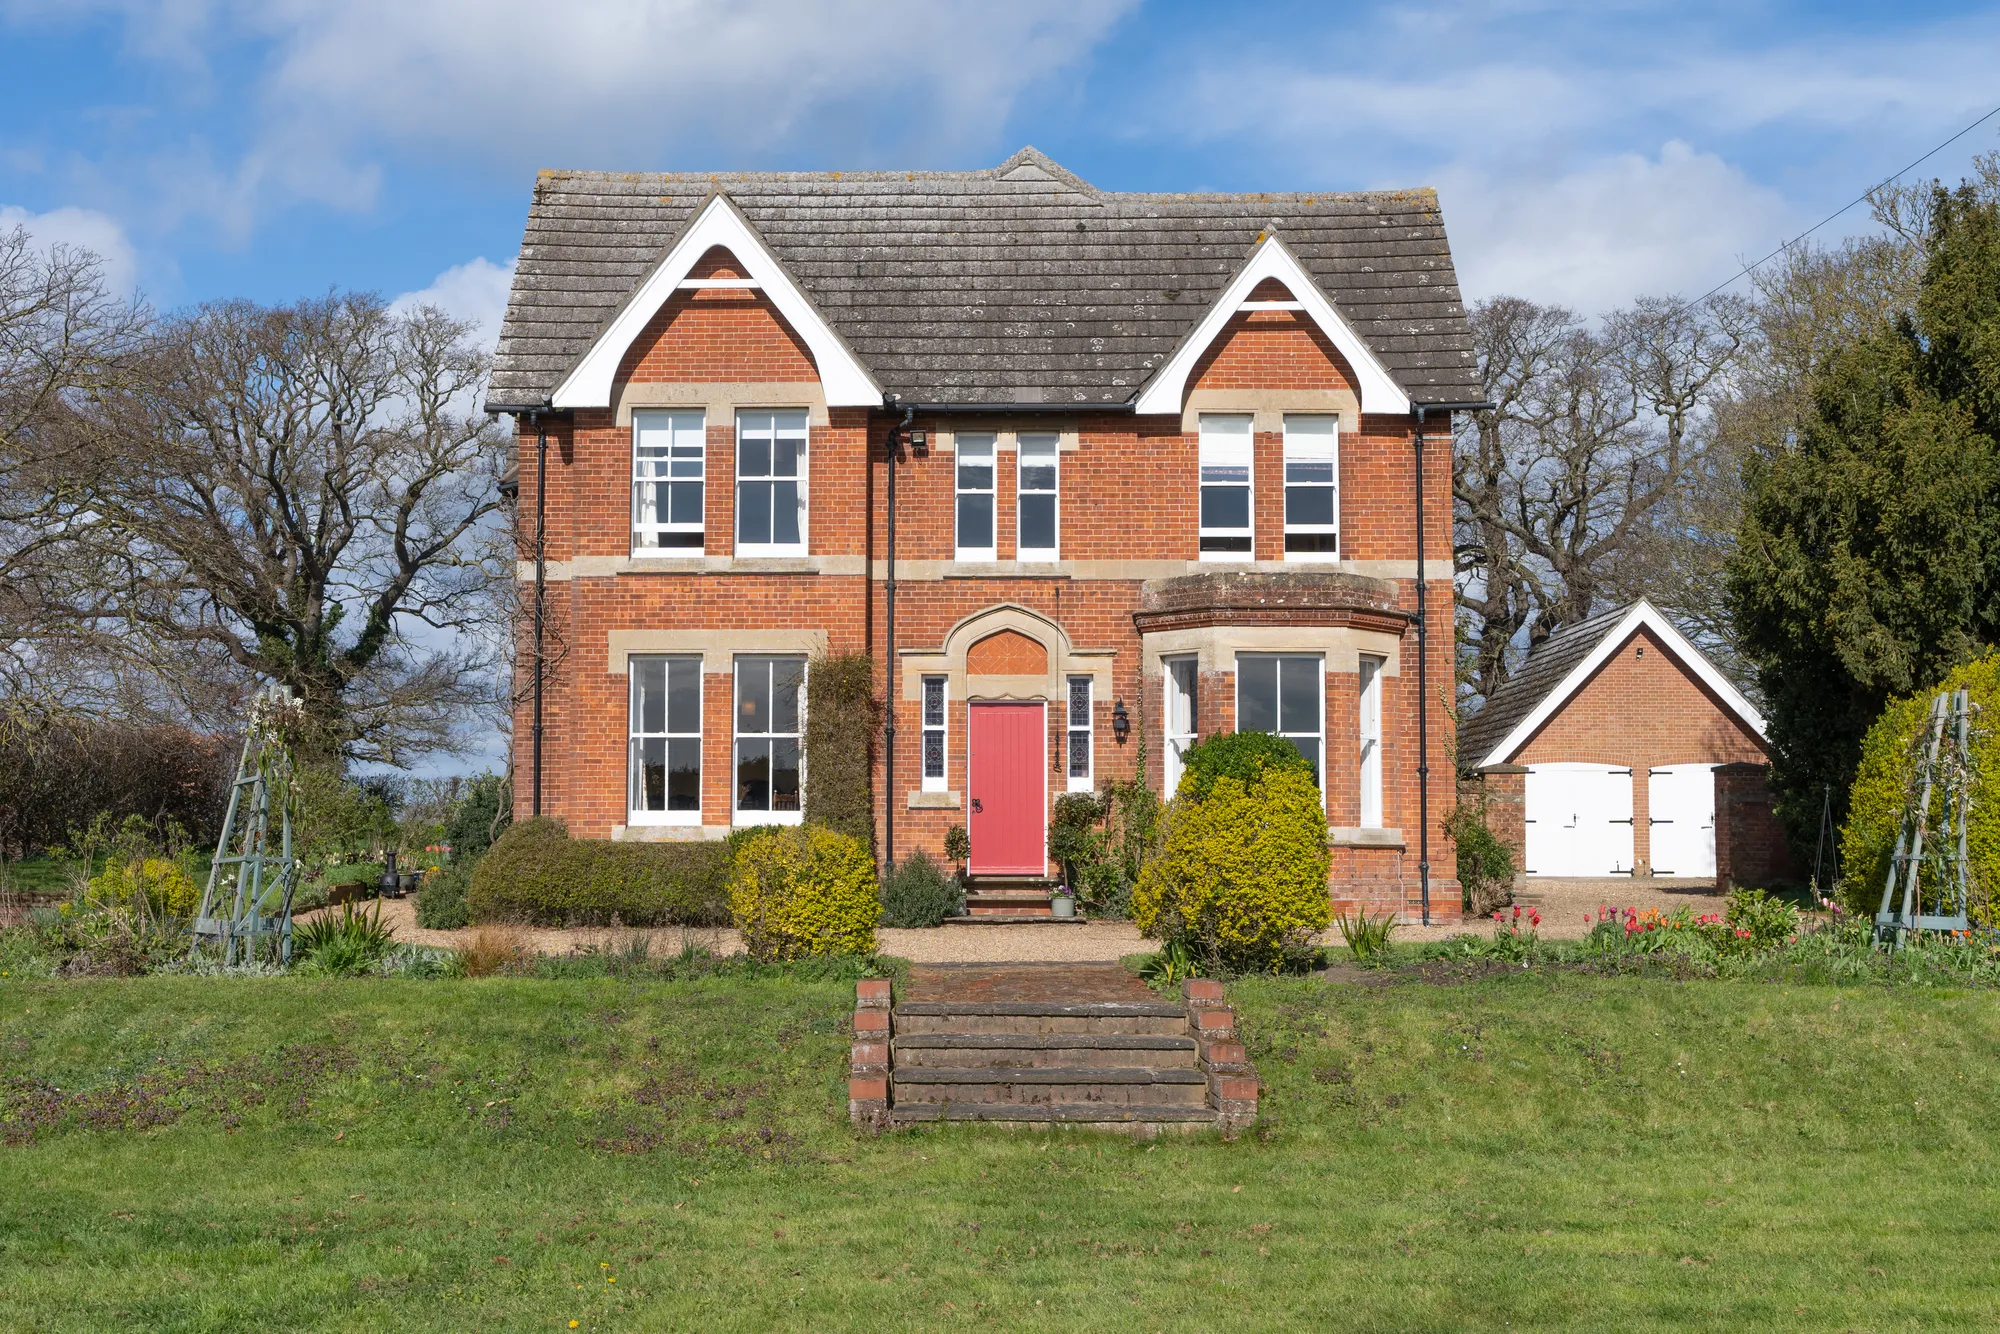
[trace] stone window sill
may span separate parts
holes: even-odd
[[[955,791],[918,791],[908,793],[906,809],[916,810],[925,809],[959,809],[962,805],[961,794]]]
[[[1403,833],[1399,828],[1330,827],[1328,834],[1330,847],[1403,849],[1406,845]]]

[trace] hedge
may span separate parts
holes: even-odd
[[[725,925],[729,919],[727,895],[730,848],[722,842],[648,843],[571,839],[562,821],[545,817],[512,824],[476,864],[467,898],[473,921],[545,925]]]
[[[1841,896],[1848,908],[1868,919],[1877,911],[1898,832],[1919,734],[1926,726],[1933,701],[1940,690],[1967,689],[1974,707],[1972,749],[1976,780],[1968,829],[1968,853],[1973,881],[1975,914],[1991,922],[1993,890],[2000,887],[2000,745],[1993,744],[1992,731],[2000,722],[2000,652],[1957,668],[1940,685],[1891,701],[1864,737],[1860,762],[1850,794],[1848,819],[1841,835]],[[1941,804],[1934,806],[1932,829],[1942,814]]]
[[[808,669],[804,746],[806,759],[803,781],[803,817],[806,823],[819,825],[862,840],[871,850],[874,844],[872,773],[875,739],[879,725],[879,708],[873,692],[874,670],[872,659],[864,653],[814,657]]]

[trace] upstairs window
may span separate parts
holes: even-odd
[[[1093,694],[1093,678],[1086,675],[1069,677],[1067,681],[1067,787],[1072,792],[1087,792],[1092,790]]]
[[[946,791],[947,676],[929,675],[922,678],[921,744],[922,748],[922,790],[928,792]]]
[[[1253,554],[1252,523],[1252,416],[1248,414],[1202,414],[1199,419],[1199,546],[1201,560],[1250,560]]]
[[[633,545],[635,550],[665,549],[676,554],[700,555],[704,546],[705,416],[701,411],[647,411],[633,412],[632,507]]]
[[[1018,558],[1025,561],[1054,561],[1058,554],[1058,437],[1054,434],[1022,434],[1019,438],[1018,471]]]
[[[1338,418],[1330,415],[1286,415],[1285,420],[1285,560],[1290,561],[1337,560],[1338,506]]]
[[[806,548],[806,483],[807,413],[803,410],[764,410],[738,412],[736,554],[749,556],[804,555]]]
[[[699,824],[701,767],[701,660],[697,657],[630,657],[628,824]]]
[[[1271,733],[1290,741],[1308,761],[1324,798],[1323,767],[1323,702],[1322,659],[1316,655],[1239,655],[1237,661],[1238,686],[1237,729]]]
[[[958,560],[995,561],[995,437],[991,434],[962,433],[957,436],[955,449],[956,529],[955,547]]]
[[[736,659],[735,761],[736,765],[735,824],[797,824],[801,821],[802,721],[806,660],[794,657],[743,656]]]

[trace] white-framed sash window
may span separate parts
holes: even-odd
[[[1018,438],[1017,473],[1017,558],[1024,561],[1055,561],[1059,556],[1058,436],[1054,433],[1021,433]]]
[[[629,693],[629,770],[628,825],[698,825],[701,821],[701,659],[697,656],[635,656],[628,659]]]
[[[959,433],[955,442],[955,556],[961,560],[992,561],[996,559],[996,499],[995,495],[996,437],[990,433]]]
[[[921,678],[922,709],[921,716],[921,761],[922,791],[941,792],[947,790],[947,753],[948,679],[945,675],[927,675]]]
[[[1177,789],[1184,770],[1186,752],[1197,742],[1198,712],[1198,661],[1194,656],[1167,658],[1164,663],[1165,706],[1164,795],[1171,800]]]
[[[1237,728],[1241,731],[1263,731],[1285,738],[1309,761],[1324,802],[1324,700],[1323,659],[1320,655],[1239,654],[1237,658]]]
[[[803,724],[806,661],[803,657],[745,656],[735,658],[735,794],[732,816],[735,824],[799,824],[802,818]]]
[[[1067,789],[1073,792],[1093,790],[1093,678],[1087,674],[1067,677]]]
[[[663,550],[675,554],[701,555],[704,547],[705,461],[705,413],[699,409],[666,411],[642,410],[632,413],[632,547],[637,551]]]
[[[1382,730],[1382,675],[1387,661],[1379,656],[1361,655],[1359,659],[1358,700],[1360,827],[1381,828],[1383,821]]]
[[[736,554],[747,556],[784,556],[805,554],[807,547],[807,411],[806,410],[740,410],[737,415]]]
[[[1285,560],[1290,561],[1332,561],[1337,559],[1339,514],[1338,497],[1338,418],[1330,414],[1287,414],[1284,419],[1284,450]]]
[[[1201,414],[1198,421],[1199,511],[1199,555],[1201,560],[1244,561],[1252,559],[1253,417],[1249,414]]]

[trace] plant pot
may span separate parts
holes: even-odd
[[[1072,896],[1059,894],[1052,897],[1052,911],[1054,916],[1058,918],[1073,918],[1075,914],[1075,901]]]

